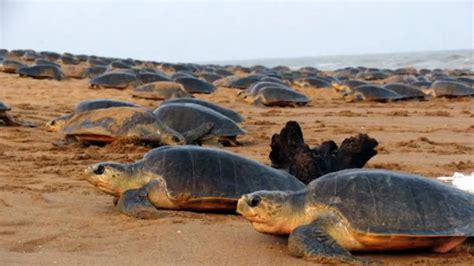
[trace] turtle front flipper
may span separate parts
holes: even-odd
[[[143,219],[156,219],[163,218],[169,216],[170,211],[160,210],[155,207],[148,199],[148,192],[153,186],[158,185],[152,181],[147,184],[141,188],[137,189],[131,189],[124,192],[120,197],[117,203],[117,209],[121,212],[129,216],[138,218]]]
[[[200,141],[206,135],[211,131],[215,124],[211,122],[207,122],[202,124],[198,127],[192,130],[185,132],[182,134],[186,141],[186,144],[194,144]]]
[[[344,263],[357,264],[362,264],[367,265],[376,261],[361,259],[354,256],[346,249],[339,244],[329,233],[330,227],[334,225],[335,219],[332,215],[324,215],[310,224],[300,226],[294,229],[289,236],[288,245],[290,253],[294,256],[310,260],[316,260],[324,264]]]

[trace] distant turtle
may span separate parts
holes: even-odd
[[[355,78],[367,80],[381,80],[387,78],[389,75],[379,70],[376,70],[372,71],[366,71],[358,73],[355,77]]]
[[[134,74],[123,72],[107,72],[105,73],[91,78],[90,83],[90,88],[106,88],[125,89],[129,87],[135,87],[143,84],[138,79]]]
[[[282,87],[286,89],[293,90],[293,89],[281,83],[279,83],[271,81],[259,81],[255,83],[254,83],[248,88],[239,92],[237,97],[244,98],[247,96],[256,96],[259,91],[264,88],[269,87]]]
[[[66,77],[60,68],[57,67],[52,65],[35,65],[31,66],[25,66],[18,68],[17,73],[22,77],[30,77],[38,79],[50,79],[61,80],[65,78]]]
[[[171,75],[171,79],[174,80],[178,79],[179,78],[195,78],[195,77],[192,73],[184,71],[179,71],[177,72],[176,72]]]
[[[405,99],[421,99],[419,100],[425,99],[425,94],[420,90],[413,86],[400,83],[391,83],[383,86],[383,88],[391,90],[400,95]]]
[[[186,97],[192,97],[192,95],[186,91],[182,85],[178,83],[169,81],[157,81],[159,82],[148,83],[143,85],[136,88],[132,91],[132,95],[135,97],[149,99],[163,100],[164,99]]]
[[[83,65],[64,65],[62,68],[62,70],[65,76],[69,77],[67,78],[72,78],[81,79],[86,77],[86,73],[88,69],[89,68]]]
[[[49,60],[44,59],[40,58],[39,58],[35,60],[35,64],[38,65],[51,65],[55,66],[59,68],[61,68],[61,65],[58,64]]]
[[[294,107],[299,106],[303,106],[309,103],[310,99],[305,95],[294,90],[278,86],[271,86],[260,89],[256,95],[248,95],[245,97],[245,101],[252,104],[262,105],[269,106],[292,106]]]
[[[72,113],[60,116],[49,121],[46,125],[46,130],[55,132],[62,130],[65,124],[69,119],[75,115],[83,112],[114,107],[141,107],[136,104],[124,101],[109,99],[94,99],[92,100],[88,100],[82,101],[78,104],[77,104]]]
[[[207,123],[212,123],[212,129],[201,138],[199,142],[204,143],[215,144],[216,141],[225,145],[231,145],[235,146],[239,144],[236,139],[237,135],[242,135],[246,133],[237,123],[228,117],[211,109],[201,105],[192,103],[181,103],[176,102],[162,105],[153,111],[156,117],[168,127],[182,134],[185,132],[198,128]]]
[[[7,60],[2,61],[2,66],[3,72],[8,73],[17,73],[18,69],[21,67],[27,66],[26,65],[18,61],[9,59],[5,59]]]
[[[131,164],[123,164],[110,162],[100,163],[90,166],[86,171],[86,180],[104,192],[119,197],[117,208],[122,212],[130,216],[141,218],[154,218],[163,216],[158,209],[187,210],[196,211],[234,212],[236,208],[238,199],[244,194],[259,190],[299,191],[305,187],[300,181],[285,172],[274,169],[239,155],[219,149],[215,149],[192,146],[167,146],[150,150],[143,159]]]
[[[226,116],[232,120],[237,123],[240,123],[244,121],[244,118],[238,113],[232,110],[213,103],[211,102],[200,99],[187,97],[183,97],[185,98],[179,98],[169,99],[163,102],[162,102],[160,106],[171,103],[191,103],[201,105],[205,107],[209,108],[225,116]]]
[[[92,66],[87,68],[85,71],[84,76],[90,78],[92,78],[101,75],[107,71],[107,67],[106,66],[96,65],[97,66]]]
[[[245,89],[249,88],[253,83],[257,82],[262,80],[264,76],[262,75],[251,74],[249,75],[243,76],[236,79],[230,81],[229,86],[230,88]]]
[[[200,93],[209,94],[215,91],[216,87],[212,84],[202,80],[196,78],[188,77],[183,77],[175,79],[175,82],[182,84],[185,90],[190,93]]]
[[[305,78],[299,79],[294,81],[294,83],[301,87],[310,87],[318,89],[321,88],[330,88],[331,86],[331,81],[323,78],[321,77],[307,77],[309,78]]]
[[[55,61],[59,59],[60,58],[60,54],[55,52],[44,51],[39,53],[45,58],[50,61]]]
[[[351,90],[347,91],[346,90],[343,94],[344,99],[348,102],[361,101],[370,101],[387,102],[391,101],[400,100],[404,98],[404,97],[393,91],[378,86],[372,85],[360,85]]]
[[[238,202],[237,211],[250,221],[258,232],[273,234],[289,234],[288,246],[291,255],[308,259],[320,259],[327,262],[336,260],[351,263],[364,261],[351,255],[350,251],[371,251],[421,249],[430,249],[436,252],[445,253],[459,245],[469,237],[474,236],[474,194],[455,188],[432,179],[410,174],[374,169],[350,169],[328,174],[310,183],[305,190],[297,192],[261,191],[244,195]]]
[[[216,80],[213,82],[211,83],[216,87],[225,87],[229,88],[234,80],[240,79],[241,77],[237,75],[227,75],[220,79]]]
[[[142,72],[142,71],[137,74],[137,78],[143,83],[145,84],[160,81],[171,81],[171,80],[166,74],[157,72],[148,72],[146,71]]]
[[[211,83],[219,79],[223,78],[224,77],[220,75],[215,73],[209,72],[203,72],[199,74],[199,78],[200,78],[210,83]]]
[[[426,93],[430,94],[435,97],[444,97],[448,98],[457,97],[474,96],[474,89],[468,86],[463,83],[455,81],[435,81],[430,88],[425,90]]]
[[[152,112],[146,109],[138,107],[112,107],[110,108],[93,110],[79,113],[74,115],[66,122],[62,131],[67,141],[74,140],[88,144],[105,144],[113,142],[117,140],[129,140],[142,142],[153,145],[180,144],[185,144],[186,140],[184,136],[169,128],[154,116]]]
[[[68,54],[64,53],[66,54],[61,55],[60,60],[61,60],[63,64],[68,65],[76,65],[80,63],[80,61],[72,55]]]
[[[0,101],[0,126],[21,126],[34,127],[34,125],[27,123],[21,122],[16,120],[7,113],[12,110],[11,109],[11,108],[7,103]]]
[[[368,85],[370,84],[364,81],[356,80],[353,79],[349,79],[341,82],[332,82],[331,84],[334,89],[339,92],[348,92],[352,90],[354,88],[358,86],[364,85]]]

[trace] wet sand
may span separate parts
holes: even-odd
[[[86,182],[82,174],[86,166],[101,161],[131,162],[141,158],[148,148],[114,144],[105,147],[57,146],[52,143],[62,140],[60,134],[48,132],[42,126],[35,128],[12,127],[0,129],[0,265],[27,264],[116,264],[245,265],[249,264],[270,265],[293,265],[314,264],[288,255],[285,238],[257,233],[245,219],[235,215],[204,214],[187,212],[174,212],[171,216],[157,220],[140,220],[120,214],[113,208],[112,197],[104,194]],[[307,89],[300,90],[312,98],[311,106],[300,108],[259,108],[239,101],[235,96],[239,90],[220,88],[213,94],[197,96],[236,110],[247,119],[242,125],[249,133],[240,139],[244,145],[225,149],[242,154],[267,164],[271,136],[280,130],[289,119],[300,122],[307,143],[313,146],[331,138],[339,144],[344,138],[360,133],[367,133],[379,141],[379,154],[369,161],[368,167],[407,171],[431,177],[449,175],[456,171],[467,173],[474,171],[474,99],[438,99],[422,102],[417,101],[393,103],[345,103],[334,91]],[[52,118],[68,112],[81,100],[97,98],[111,98],[131,101],[152,108],[158,106],[160,102],[133,98],[128,90],[88,90],[88,79],[59,81],[20,78],[16,75],[0,73],[0,98],[10,104],[14,118],[41,124]],[[361,255],[379,258],[390,264],[402,263],[451,265],[456,264],[474,264],[474,256],[464,253],[436,254],[412,252],[397,254],[365,254]]]

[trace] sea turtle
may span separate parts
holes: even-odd
[[[89,68],[83,65],[63,65],[61,69],[66,77],[71,78],[81,79],[85,77],[86,77],[86,73],[88,69]]]
[[[55,52],[44,51],[39,53],[45,58],[50,61],[55,61],[59,59],[60,58],[60,54]]]
[[[5,59],[7,60],[2,61],[2,66],[3,72],[8,73],[17,73],[18,69],[21,67],[27,66],[26,65],[18,61],[9,59]]]
[[[206,135],[202,137],[200,142],[203,143],[216,144],[215,141],[225,145],[231,145],[235,146],[239,144],[236,139],[237,135],[242,135],[246,133],[235,121],[228,117],[205,106],[193,103],[183,103],[176,102],[162,105],[153,111],[154,115],[167,126],[181,134],[199,127],[204,124],[208,123],[212,123],[212,128]]]
[[[86,69],[84,75],[85,77],[92,78],[101,75],[107,71],[107,67],[106,66],[98,65],[94,65],[96,66],[91,66]]]
[[[223,78],[223,76],[212,72],[202,72],[198,74],[199,78],[204,80],[210,83],[211,83],[219,79]]]
[[[38,65],[51,65],[55,66],[59,68],[61,68],[61,65],[58,64],[49,60],[41,58],[39,58],[35,60],[35,64]]]
[[[188,93],[200,93],[209,94],[215,91],[216,87],[212,84],[202,80],[196,78],[190,77],[183,77],[175,79],[175,82],[180,83]]]
[[[364,85],[368,85],[370,84],[364,81],[356,80],[352,79],[348,79],[341,82],[331,82],[332,87],[337,91],[340,92],[348,92],[352,90],[354,88],[358,86]]]
[[[229,86],[230,88],[245,89],[249,88],[252,84],[262,80],[264,76],[259,74],[249,74],[251,75],[242,76],[233,80],[230,81]]]
[[[65,137],[66,141],[76,140],[83,143],[90,144],[105,144],[113,142],[117,140],[138,141],[153,145],[176,144],[185,144],[187,141],[185,137],[168,127],[155,117],[152,112],[146,109],[138,107],[110,107],[112,108],[99,109],[83,112],[76,114],[66,122],[62,131]]]
[[[47,122],[46,127],[48,131],[56,132],[62,130],[65,124],[69,119],[75,115],[83,112],[90,111],[98,109],[104,109],[114,107],[141,107],[133,103],[128,102],[124,101],[109,99],[94,99],[92,100],[85,100],[76,105],[73,112],[53,119]]]
[[[17,69],[17,73],[22,77],[30,77],[38,79],[50,79],[61,80],[65,78],[66,77],[60,68],[57,67],[52,65],[35,65],[31,66],[24,66]]]
[[[149,99],[163,100],[164,99],[184,97],[192,97],[192,95],[186,91],[182,85],[178,83],[169,81],[156,81],[158,82],[148,83],[143,85],[136,88],[132,91],[132,95],[135,97]]]
[[[230,109],[225,108],[219,105],[215,104],[211,102],[200,99],[187,97],[182,97],[184,98],[179,98],[169,99],[161,103],[161,105],[172,103],[191,103],[201,105],[205,107],[209,108],[223,115],[228,117],[237,123],[240,123],[244,121],[244,118],[238,113]]]
[[[129,87],[135,87],[143,84],[137,79],[135,74],[123,72],[107,72],[105,73],[91,78],[90,83],[90,88],[108,88],[125,89]]]
[[[250,87],[244,90],[239,91],[237,95],[237,96],[241,98],[245,98],[247,96],[256,96],[258,92],[262,89],[266,87],[282,87],[286,89],[293,90],[293,89],[281,83],[270,81],[260,81],[253,83]]]
[[[348,102],[361,101],[373,101],[384,102],[400,100],[404,97],[395,92],[375,85],[362,85],[354,88],[352,90],[344,91],[343,94],[344,99]]]
[[[158,217],[160,212],[156,209],[170,209],[200,211],[235,211],[238,199],[244,194],[259,190],[271,190],[296,191],[305,188],[304,184],[286,172],[274,169],[242,156],[224,150],[191,146],[166,146],[154,149],[144,155],[143,159],[131,164],[124,164],[109,162],[95,164],[86,169],[86,180],[106,193],[120,197],[117,206],[120,211],[128,215],[143,218]]]
[[[310,87],[318,89],[321,88],[330,88],[331,86],[331,81],[322,77],[307,77],[309,78],[305,78],[299,79],[294,81],[295,84],[301,87]]]
[[[66,65],[76,65],[80,63],[80,61],[76,59],[73,55],[66,53],[64,53],[60,58],[62,63]]]
[[[34,127],[32,124],[28,123],[21,122],[16,120],[7,113],[12,110],[11,109],[11,108],[7,103],[0,101],[0,126],[21,126]]]
[[[474,236],[474,194],[450,186],[438,181],[416,175],[376,169],[349,169],[328,174],[313,181],[304,190],[297,192],[261,191],[243,195],[238,202],[237,212],[249,220],[258,232],[273,234],[289,234],[288,247],[292,255],[309,259],[340,259],[350,263],[358,260],[349,251],[372,251],[417,249],[424,248],[443,253],[452,249],[469,237]]]
[[[304,106],[310,102],[309,98],[303,94],[291,89],[279,86],[269,86],[261,89],[254,95],[249,95],[245,96],[244,100],[249,103],[253,104],[269,106],[294,106],[292,107],[300,106]]]
[[[400,83],[391,83],[383,86],[383,88],[390,90],[400,95],[405,99],[421,99],[419,100],[425,99],[425,94],[420,90],[413,86]]]
[[[429,89],[425,89],[424,92],[431,95],[435,97],[443,97],[450,98],[455,97],[474,96],[474,89],[468,86],[463,83],[455,81],[435,81]]]
[[[167,75],[163,73],[157,72],[140,71],[137,75],[137,77],[141,82],[145,84],[160,81],[171,81],[171,80]]]

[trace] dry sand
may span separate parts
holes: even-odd
[[[104,161],[130,162],[140,158],[148,150],[144,147],[112,145],[103,148],[95,147],[84,148],[77,145],[59,147],[52,144],[61,139],[60,134],[48,132],[43,128],[10,127],[0,129],[0,265],[25,264],[143,264],[244,265],[248,264],[271,265],[300,265],[313,263],[289,256],[285,238],[257,233],[246,220],[238,216],[176,212],[173,216],[157,220],[139,220],[122,215],[113,208],[111,197],[99,191],[84,180],[82,174],[85,167],[93,163]],[[364,132],[380,141],[379,154],[370,161],[368,166],[413,172],[432,177],[451,174],[455,171],[469,173],[474,170],[474,99],[436,99],[424,102],[378,103],[344,103],[335,92],[324,90],[302,90],[314,100],[308,108],[257,108],[236,100],[237,90],[220,88],[214,95],[197,95],[240,112],[247,118],[243,125],[249,134],[241,138],[244,146],[225,149],[251,157],[268,165],[270,137],[282,128],[287,120],[297,120],[302,126],[307,143],[314,145],[331,138],[339,143],[346,137]],[[52,118],[68,112],[81,100],[96,98],[113,98],[131,101],[149,107],[156,107],[160,102],[131,98],[130,91],[108,90],[88,90],[88,80],[36,80],[0,73],[0,97],[12,106],[12,115],[19,119],[41,124]],[[416,252],[396,254],[362,254],[366,256],[380,258],[389,263],[434,264],[474,264],[474,257],[466,253],[434,254]]]

